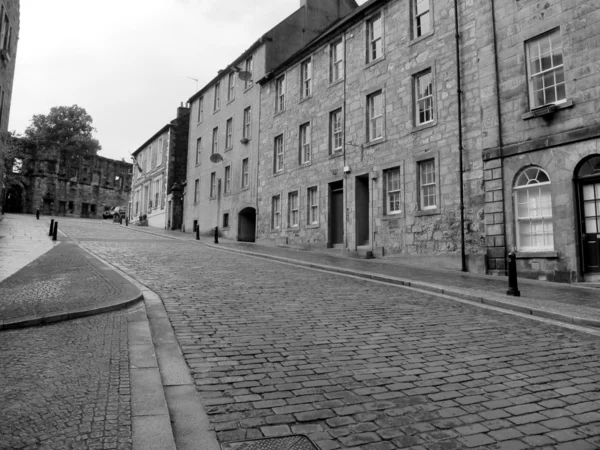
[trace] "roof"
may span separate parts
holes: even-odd
[[[157,132],[141,146],[131,154],[134,156],[143,150],[153,141],[160,135],[167,131],[171,126],[172,128],[173,124],[169,123],[162,128]]]

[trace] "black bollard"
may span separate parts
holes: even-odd
[[[127,216],[125,220],[126,226],[128,226],[128,220]]]
[[[36,219],[39,220],[40,214],[39,209],[36,209]]]
[[[196,228],[196,240],[200,240],[199,225],[197,225]]]
[[[517,273],[516,262],[516,256],[514,252],[510,252],[508,255],[508,268],[509,288],[507,292],[507,295],[515,296],[516,297],[520,296],[520,292],[518,289]]]
[[[119,224],[122,225],[123,217],[124,216],[119,216]]]
[[[219,243],[218,238],[218,225],[216,228],[215,226],[214,242],[215,243]]]
[[[53,235],[52,240],[54,241],[58,240],[57,239],[58,223],[57,220],[54,224]]]
[[[48,235],[48,236],[52,236],[53,234],[54,223],[54,219],[51,219],[49,232]]]

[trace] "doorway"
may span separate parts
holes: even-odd
[[[251,207],[246,207],[239,212],[238,217],[238,233],[237,240],[243,242],[255,242],[256,230],[256,209]]]
[[[344,197],[343,180],[329,184],[330,201],[329,208],[329,225],[330,237],[329,241],[332,246],[336,245],[343,244],[344,240],[344,228],[343,224],[344,216],[343,212],[344,202]]]
[[[8,213],[23,213],[23,192],[21,187],[17,185],[13,185],[11,188],[7,189],[5,196],[4,211]]]
[[[356,227],[356,242],[357,246],[368,245],[370,241],[369,212],[369,179],[368,175],[356,176],[355,187],[355,192],[356,196],[355,201]]]
[[[584,275],[600,276],[600,155],[595,155],[583,161],[578,168],[577,173],[577,191],[579,199],[579,216],[581,235],[581,250],[583,271]]]

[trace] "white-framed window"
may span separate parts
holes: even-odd
[[[311,159],[311,128],[310,123],[305,123],[300,126],[299,133],[299,153],[300,151],[299,160],[300,164],[305,164],[310,163]]]
[[[245,64],[245,71],[250,73],[251,75],[250,79],[245,81],[245,90],[253,85],[253,60],[252,56],[250,56],[246,59]]]
[[[340,108],[335,110],[330,113],[329,128],[329,146],[331,154],[342,151],[343,143],[343,122],[342,109]]]
[[[214,98],[213,111],[216,111],[220,109],[220,81],[219,81],[215,83],[214,90]]]
[[[312,58],[309,58],[301,63],[300,67],[301,81],[300,85],[301,87],[300,98],[306,98],[312,95]]]
[[[228,75],[228,93],[227,98],[228,102],[234,100],[235,98],[236,77],[236,73],[231,71]]]
[[[367,97],[367,117],[368,137],[370,143],[377,140],[383,138],[384,109],[383,102],[383,92],[380,90],[375,92]]]
[[[216,197],[217,189],[217,185],[216,172],[212,172],[210,176],[210,197],[212,198]]]
[[[276,103],[275,108],[277,113],[285,109],[285,91],[286,87],[285,78],[285,74],[276,79],[275,84],[275,89]]]
[[[434,114],[433,81],[432,72],[430,68],[413,76],[414,84],[414,92],[415,104],[414,108],[415,114],[415,125],[421,125],[432,122]]]
[[[201,163],[201,159],[202,153],[201,155],[202,147],[202,138],[198,138],[197,140],[196,147],[196,162],[195,160],[196,165],[202,164]]]
[[[212,139],[212,143],[211,154],[219,153],[218,152],[218,127],[215,127],[213,130]]]
[[[307,224],[311,225],[318,224],[318,212],[319,208],[318,187],[314,186],[307,189]]]
[[[344,77],[344,44],[341,38],[333,42],[330,46],[330,82],[336,82]]]
[[[551,191],[551,183],[548,174],[539,167],[531,167],[524,170],[517,178],[513,191],[515,210],[517,249],[523,251],[545,251],[554,249]]]
[[[227,120],[226,125],[226,134],[225,149],[228,150],[233,148],[233,119],[231,118]]]
[[[194,189],[194,203],[196,203],[199,201],[200,187],[200,180],[198,179],[195,180]]]
[[[280,135],[274,138],[274,172],[279,172],[283,170],[284,164],[284,152],[283,135]]]
[[[385,195],[386,200],[385,211],[386,214],[397,214],[402,212],[402,200],[401,177],[401,171],[399,166],[394,168],[391,168],[384,171],[385,187],[386,190]]]
[[[160,135],[158,140],[157,155],[157,166],[159,166],[162,164],[163,150],[164,140],[162,135]]]
[[[144,153],[145,160],[146,172],[149,172],[151,169],[151,146],[148,146],[148,147]]]
[[[197,122],[199,123],[203,121],[204,119],[204,96],[200,96],[198,101],[198,105]]]
[[[157,142],[155,141],[151,143],[150,147],[151,163],[151,167],[156,167],[156,163],[157,151],[156,153],[157,146]]]
[[[162,204],[161,179],[159,178],[154,181],[154,200],[155,208],[157,208]]]
[[[9,32],[10,25],[8,15],[5,13],[3,13],[3,21],[2,26],[0,32],[0,40],[1,48],[3,49],[7,49],[8,51],[9,46],[10,36],[11,32]]]
[[[251,118],[252,120],[251,113],[251,107],[248,107],[244,109],[244,113],[243,115],[244,119],[243,126],[243,138],[248,139],[252,138],[251,137]]]
[[[298,191],[288,193],[288,227],[290,228],[299,227],[299,195]]]
[[[559,29],[535,38],[527,42],[527,59],[528,63],[527,67],[529,83],[530,109],[549,104],[557,104],[566,101],[565,75],[564,75],[562,43]]]
[[[432,29],[430,0],[411,0],[412,26],[412,38],[415,39],[430,33]]]
[[[231,165],[229,165],[225,167],[224,178],[224,193],[228,195],[231,191]]]
[[[272,196],[271,207],[271,229],[281,229],[281,199],[280,195]]]
[[[366,21],[367,33],[367,64],[382,57],[383,55],[383,23],[381,14],[380,12]]]
[[[241,184],[242,188],[245,188],[249,186],[249,159],[245,157],[242,161],[242,175]]]
[[[436,180],[435,159],[429,159],[429,160],[418,161],[419,191],[419,205],[421,210],[429,210],[437,208],[437,187]]]

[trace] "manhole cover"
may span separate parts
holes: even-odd
[[[224,450],[318,450],[316,446],[305,436],[287,436],[289,437],[273,438],[269,438],[237,442],[229,442],[221,444],[221,448]]]

